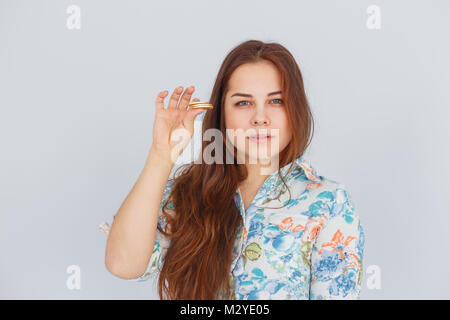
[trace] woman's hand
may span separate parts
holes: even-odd
[[[201,109],[187,109],[192,95],[195,90],[194,86],[188,87],[181,96],[184,87],[180,86],[173,91],[169,101],[168,108],[164,108],[164,98],[168,95],[168,91],[163,91],[158,94],[156,100],[156,114],[153,129],[153,140],[152,149],[159,154],[170,157],[172,163],[175,163],[178,157],[183,151],[193,136],[194,128],[194,121],[197,115],[204,111]],[[200,101],[196,97],[193,101]]]

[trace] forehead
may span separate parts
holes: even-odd
[[[255,94],[266,94],[269,92],[280,90],[281,86],[281,74],[275,65],[271,61],[263,60],[255,63],[247,63],[242,65],[235,69],[230,78],[228,84],[228,90],[227,95],[230,95],[236,92]]]

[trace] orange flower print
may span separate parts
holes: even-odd
[[[322,254],[323,249],[326,247],[330,247],[332,252],[337,251],[340,255],[341,259],[344,259],[343,252],[344,249],[349,245],[352,240],[356,239],[355,237],[351,236],[347,236],[347,237],[344,241],[344,236],[341,231],[342,230],[338,229],[333,236],[331,242],[329,242],[322,244],[321,248],[318,253],[318,254]]]
[[[283,219],[281,224],[278,224],[278,228],[279,227],[284,230],[295,232],[304,229],[304,226],[300,224],[299,225],[294,226],[293,221],[292,217],[288,217],[284,219]],[[292,228],[293,226],[295,227],[293,228]]]
[[[244,243],[247,239],[248,232],[245,226],[244,225],[243,238]]]
[[[309,180],[313,181],[317,181],[317,174],[313,168],[302,163],[300,165],[304,170],[306,176]]]
[[[172,233],[172,223],[171,219],[168,219],[167,222],[166,226],[166,230],[164,230],[168,233]]]
[[[296,226],[292,229],[292,232],[297,232],[295,231],[303,230],[304,228],[304,226],[300,224]]]
[[[358,270],[359,266],[359,261],[360,261],[359,257],[355,254],[353,253],[349,253],[350,261],[351,259],[352,263],[348,265],[345,266],[344,274],[346,274],[348,268],[354,268]]]
[[[305,227],[305,230],[302,237],[302,242],[315,241],[327,219],[327,217],[325,216],[320,216],[318,217],[309,219],[309,220]]]
[[[164,216],[166,219],[166,224],[165,229],[164,231],[170,234],[171,233],[172,233],[174,221],[173,222],[174,216],[174,211],[172,210],[167,210],[164,215]]]
[[[323,183],[319,183],[311,182],[313,183],[308,183],[306,187],[307,190],[313,190],[318,188],[323,185],[321,184]]]
[[[281,224],[278,224],[279,227],[284,230],[288,230],[292,225],[293,224],[292,220],[293,221],[292,217],[288,217],[288,218],[283,219]]]

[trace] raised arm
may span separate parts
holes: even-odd
[[[137,181],[122,204],[115,216],[109,232],[106,246],[105,263],[107,270],[116,276],[125,279],[131,279],[141,276],[145,271],[154,247],[159,210],[164,190],[175,162],[189,142],[193,134],[195,117],[203,110],[189,110],[187,106],[194,91],[193,87],[188,87],[182,96],[183,87],[177,87],[170,98],[168,108],[164,108],[164,98],[168,95],[167,91],[159,92],[156,101],[156,114],[153,129],[153,142],[146,160],[145,165]]]

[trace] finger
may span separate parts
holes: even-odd
[[[164,109],[164,100],[168,93],[168,91],[166,90],[164,91],[159,92],[156,98],[156,103],[155,101],[156,109]]]
[[[203,109],[191,109],[187,111],[186,116],[184,120],[185,125],[190,132],[193,132],[194,128],[194,123],[195,119],[198,115],[204,111]]]
[[[178,104],[178,101],[183,90],[183,88],[182,86],[178,86],[173,92],[170,98],[169,102],[168,109],[176,109]]]
[[[186,119],[190,120],[194,120],[198,114],[199,114],[206,110],[204,109],[198,108],[200,109],[189,108],[187,111],[186,115]],[[194,97],[193,102],[200,101],[200,99]]]
[[[194,98],[193,97],[192,102],[196,102],[201,100],[198,98]],[[190,106],[189,109],[186,110],[191,110],[192,109]]]
[[[203,112],[203,111],[207,111],[204,109],[192,109],[190,110],[189,110],[186,116],[186,118],[191,119],[195,119],[197,115]]]
[[[181,110],[187,110],[187,107],[190,101],[192,95],[195,90],[195,88],[192,84],[192,86],[188,87],[183,94],[178,105],[178,108]]]

